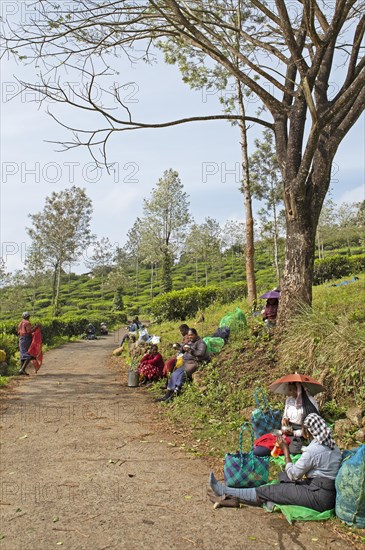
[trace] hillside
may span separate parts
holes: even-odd
[[[103,279],[99,276],[94,276],[90,273],[81,275],[63,273],[61,283],[60,298],[61,316],[91,317],[102,320],[103,315],[111,311],[113,305],[114,291],[103,289]],[[51,296],[51,280],[45,280],[33,287],[21,286],[12,290],[0,289],[0,321],[16,320],[24,309],[30,310],[34,316],[41,318],[48,318],[52,317]],[[137,314],[143,312],[153,299],[160,294],[160,270],[142,264],[139,268],[138,281],[138,288],[136,282],[136,277],[134,269],[130,268],[128,274],[130,283],[123,291],[124,311],[129,315]],[[207,275],[208,285],[228,286],[234,283],[245,281],[245,268],[243,255],[236,255],[233,251],[227,251],[221,258],[220,264],[208,266]],[[206,285],[206,276],[205,265],[200,261],[196,263],[189,261],[187,257],[182,257],[179,263],[175,264],[172,269],[173,289],[178,290],[189,287]],[[262,246],[257,246],[255,263],[256,267],[256,279],[259,294],[277,285],[272,258],[269,250]],[[346,257],[348,249],[334,249],[326,252],[326,258],[336,255]],[[352,254],[359,254],[363,252],[361,248],[352,248]]]

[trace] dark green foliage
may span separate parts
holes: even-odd
[[[40,309],[45,308],[51,305],[51,299],[43,298],[45,299],[40,299],[35,302],[35,308]]]
[[[62,316],[64,317],[52,318],[32,319],[32,323],[39,322],[41,327],[42,339],[45,344],[52,344],[52,341],[55,337],[62,336],[70,337],[83,335],[86,327],[91,321],[97,328],[101,322],[105,322],[111,326],[117,323],[121,324],[127,322],[126,314],[117,312],[115,313],[105,312],[101,315],[94,312],[89,316],[85,316],[79,317],[73,314]],[[18,347],[17,340],[17,325],[10,321],[1,323],[0,328],[3,332],[0,335],[0,348],[7,352],[8,347],[12,356]]]
[[[180,291],[173,291],[154,299],[149,309],[149,313],[156,322],[184,320],[188,317],[194,317],[199,310],[203,310],[214,302],[227,303],[239,298],[243,298],[246,294],[247,288],[245,283],[237,283],[229,287],[218,287],[214,286],[186,288]]]
[[[337,255],[315,261],[314,268],[314,273],[313,284],[318,285],[326,282],[332,279],[340,278],[351,274],[362,273],[365,269],[365,254],[352,256],[343,256]]]

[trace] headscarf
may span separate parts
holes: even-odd
[[[331,436],[331,432],[327,426],[323,418],[316,414],[311,412],[305,419],[303,423],[315,440],[319,443],[328,446],[331,450],[335,448],[336,445],[334,441]]]

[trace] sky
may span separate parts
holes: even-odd
[[[18,94],[20,87],[16,79],[37,81],[35,67],[18,64],[13,60],[3,59],[1,67],[1,181],[0,196],[1,224],[0,228],[1,254],[6,263],[8,272],[23,268],[27,247],[31,245],[25,229],[31,225],[29,215],[42,211],[47,196],[74,185],[84,187],[93,204],[92,231],[98,238],[108,237],[115,246],[122,246],[126,240],[126,235],[137,217],[142,215],[143,199],[148,197],[165,170],[171,168],[177,171],[190,198],[190,211],[196,222],[201,223],[208,215],[223,224],[229,219],[244,220],[243,196],[240,192],[240,149],[238,128],[225,121],[215,121],[192,123],[171,128],[120,133],[113,136],[108,148],[108,160],[115,163],[115,170],[109,175],[105,169],[96,171],[87,149],[81,148],[58,153],[59,146],[48,142],[69,139],[70,135],[47,114],[47,108],[63,120],[75,125],[90,124],[83,114],[69,108],[51,103],[39,105],[33,92]],[[221,114],[218,91],[212,90],[193,91],[182,81],[178,68],[163,63],[161,58],[153,67],[143,63],[132,66],[126,59],[118,58],[118,75],[104,81],[104,88],[116,82],[123,86],[122,93],[136,121],[159,122],[195,115]],[[365,121],[363,116],[342,142],[335,159],[331,184],[332,199],[337,203],[359,201],[365,199],[364,169]],[[249,130],[249,152],[254,153],[253,139],[260,137],[261,131],[257,126]],[[76,91],[80,86],[75,75],[70,74],[62,79],[72,81]],[[87,270],[82,261],[71,269],[79,273]],[[96,126],[91,117],[90,126]],[[255,204],[256,211],[261,205]]]

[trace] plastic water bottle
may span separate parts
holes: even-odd
[[[271,456],[275,458],[279,456],[281,452],[281,449],[278,443],[276,442],[274,446],[274,447],[271,452]]]

